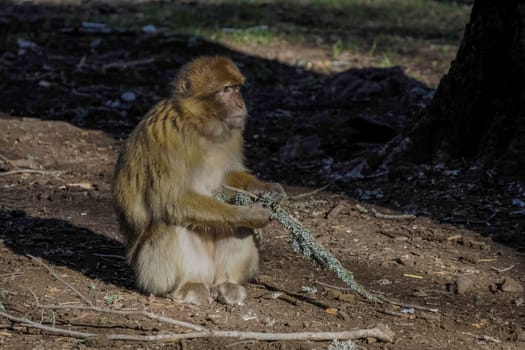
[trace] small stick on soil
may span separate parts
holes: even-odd
[[[312,191],[296,195],[289,198],[289,200],[294,200],[310,196],[317,193],[322,191],[327,188],[333,184],[333,182],[332,182]]]
[[[411,214],[386,214],[378,212],[375,208],[371,208],[371,210],[375,217],[383,219],[396,220],[411,220],[416,218],[416,216]]]
[[[380,299],[390,304],[395,305],[402,307],[411,308],[419,310],[432,312],[435,313],[439,312],[439,309],[435,308],[428,307],[415,304],[412,304],[404,303],[394,300],[389,299],[383,296],[379,296]]]
[[[481,340],[497,343],[501,343],[502,342],[498,339],[485,335],[480,336],[473,334],[469,332],[462,332],[462,334]]]
[[[342,201],[337,204],[337,205],[330,209],[326,216],[327,219],[332,219],[338,216],[342,210],[346,208],[346,203],[343,201]]]
[[[447,237],[447,241],[457,240],[462,238],[463,237],[462,234],[457,234]]]
[[[314,280],[314,282],[320,285],[331,289],[343,291],[351,291],[351,288],[345,287],[341,287],[325,283],[320,281]]]
[[[127,258],[125,256],[112,254],[95,254],[97,253],[93,254],[93,255],[105,258],[113,258],[122,260],[126,260]]]
[[[386,302],[393,305],[410,308],[426,311],[434,312],[435,313],[440,311],[436,308],[432,308],[424,306],[417,305],[404,303],[389,299],[383,296],[379,295],[376,294],[376,297],[382,301]],[[353,291],[353,288],[335,286],[323,282],[317,281],[314,282],[322,286],[333,289],[343,291]]]
[[[368,209],[367,209],[363,206],[359,204],[356,204],[355,206],[357,210],[361,212],[362,213],[367,214],[369,213]]]
[[[386,214],[378,212],[375,208],[372,208],[368,209],[363,206],[359,204],[354,205],[359,212],[366,214],[370,214],[370,211],[373,215],[373,216],[381,219],[398,220],[411,220],[416,219],[416,216],[411,214]]]
[[[514,264],[506,268],[500,268],[502,269],[492,266],[490,267],[491,269],[497,271],[498,273],[502,273],[510,270],[514,268],[515,265]]]
[[[111,68],[116,68],[122,70],[133,67],[141,65],[145,65],[153,63],[156,59],[152,57],[151,58],[139,60],[127,61],[112,62],[104,65],[102,66],[102,70],[105,71]]]
[[[108,334],[100,334],[75,331],[44,325],[30,320],[26,318],[22,318],[0,311],[0,316],[29,327],[36,328],[56,334],[83,339],[103,336],[110,340],[120,340],[152,342],[163,341],[165,342],[183,339],[208,338],[208,337],[227,338],[250,339],[267,341],[290,340],[321,340],[346,339],[351,340],[371,337],[386,342],[392,342],[394,338],[395,333],[386,326],[382,324],[378,324],[373,328],[349,331],[333,332],[309,332],[287,333],[250,332],[234,331],[223,331],[207,330],[190,333],[173,333],[158,335],[137,335],[110,333]]]
[[[12,170],[0,173],[0,176],[6,176],[16,174],[24,173],[41,174],[45,174],[58,176],[63,172],[61,171],[49,170],[29,169],[16,169]]]
[[[94,306],[72,305],[47,305],[37,304],[38,307],[45,309],[51,309],[56,310],[60,309],[69,310],[79,310],[99,312],[112,314],[119,315],[132,315],[143,316],[155,320],[179,326],[197,331],[202,331],[207,330],[203,327],[198,325],[183,321],[178,320],[168,317],[163,316],[150,312],[144,310],[136,311],[119,310],[115,310],[108,308]]]
[[[89,304],[89,305],[94,306],[92,302],[85,296],[79,291],[66,281],[62,278],[48,266],[39,259],[29,254],[25,254],[32,259],[30,260],[42,266],[48,270],[55,278],[64,284],[77,294],[77,295]]]

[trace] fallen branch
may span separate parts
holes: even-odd
[[[85,296],[83,294],[62,278],[48,266],[39,259],[29,254],[25,254],[32,259],[30,260],[42,266],[48,270],[55,278],[64,284],[90,305],[93,306],[93,303]]]
[[[514,268],[515,265],[514,264],[506,268],[498,268],[493,266],[489,267],[493,270],[497,271],[498,273],[502,273],[510,270]]]
[[[484,335],[480,336],[473,334],[469,332],[462,332],[462,334],[475,338],[475,339],[487,341],[497,343],[501,343],[501,341],[500,340],[493,337],[487,336],[489,335]]]
[[[110,340],[121,340],[151,342],[168,342],[183,339],[208,338],[208,337],[227,338],[249,339],[266,341],[293,340],[327,340],[340,339],[351,340],[372,337],[385,342],[392,342],[395,334],[386,326],[382,324],[378,324],[373,328],[350,331],[334,332],[308,332],[286,333],[249,332],[235,331],[224,331],[206,330],[189,333],[173,333],[158,335],[136,335],[112,333],[102,334],[74,331],[46,325],[35,322],[26,318],[17,317],[7,313],[0,311],[0,316],[28,327],[40,329],[54,334],[83,339],[98,337],[104,337]]]
[[[383,219],[398,220],[407,220],[416,219],[416,216],[411,214],[386,214],[378,212],[375,208],[371,208],[371,210],[375,217]]]
[[[371,213],[374,217],[382,219],[397,220],[411,220],[416,219],[416,216],[411,214],[386,214],[379,212],[374,208],[370,208],[370,210],[359,204],[356,204],[355,206],[357,210],[365,214],[369,214]]]
[[[397,306],[416,309],[418,310],[427,311],[435,313],[439,311],[437,308],[432,308],[415,304],[409,304],[390,299],[380,295],[376,295],[377,298],[381,301]],[[316,283],[327,288],[333,289],[341,291],[353,291],[353,288],[341,287],[333,285],[332,285],[319,281],[316,280],[315,283]]]
[[[289,200],[294,200],[309,196],[310,196],[317,193],[322,191],[327,188],[333,184],[333,182],[331,182],[321,187],[309,192],[303,193],[290,197]]]
[[[151,57],[153,58],[141,59],[143,60],[123,61],[113,62],[106,64],[102,66],[102,71],[105,71],[112,68],[116,68],[121,70],[125,70],[125,69],[142,65],[146,65],[155,62],[155,58]]]
[[[155,320],[174,325],[198,331],[203,331],[206,329],[204,327],[191,323],[174,319],[169,317],[158,315],[154,313],[143,310],[136,311],[122,310],[114,310],[109,308],[103,307],[92,306],[74,305],[47,305],[37,304],[38,308],[57,310],[61,309],[70,310],[79,310],[99,312],[112,314],[119,315],[126,315],[130,316],[134,315],[139,316],[143,316],[153,320]]]
[[[8,171],[2,172],[1,171],[0,176],[6,176],[15,174],[26,173],[39,174],[60,175],[63,171],[46,170],[32,169],[28,169],[22,168],[20,169],[16,169]]]

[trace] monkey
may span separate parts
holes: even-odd
[[[147,294],[171,296],[184,302],[199,305],[217,301],[225,304],[242,305],[247,296],[244,284],[256,275],[260,255],[253,231],[269,224],[271,212],[260,205],[240,206],[218,201],[214,195],[225,185],[256,193],[271,192],[277,199],[286,195],[281,184],[258,180],[244,165],[243,132],[248,114],[240,89],[246,79],[230,58],[219,56],[202,56],[181,67],[173,82],[171,96],[159,102],[147,113],[130,134],[117,160],[112,181],[114,204],[121,232],[126,240],[127,259],[134,272],[138,288]]]

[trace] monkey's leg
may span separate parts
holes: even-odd
[[[222,237],[217,240],[215,255],[215,263],[217,268],[214,285],[212,288],[212,296],[221,303],[242,305],[247,295],[246,289],[241,284],[254,277],[257,271],[259,256],[252,229],[241,228],[237,230],[235,235],[231,236]]]
[[[162,295],[170,293],[176,298],[189,303],[200,304],[208,303],[211,299],[208,286],[213,282],[214,270],[214,262],[212,258],[213,242],[208,235],[199,235],[181,226],[170,226],[162,225],[155,234],[150,235],[151,239],[143,243],[137,252],[132,262],[136,275],[138,285],[143,291],[157,295]]]

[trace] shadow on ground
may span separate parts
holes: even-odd
[[[15,210],[0,210],[0,237],[5,245],[14,252],[23,256],[30,255],[44,260],[56,266],[63,266],[78,271],[92,279],[96,279],[128,289],[135,289],[133,274],[125,259],[125,251],[122,243],[85,228],[79,227],[61,219],[42,218],[27,216],[23,211]]]
[[[512,215],[512,191],[504,194],[496,180],[473,171],[460,178],[456,177],[456,169],[427,166],[421,167],[410,165],[391,170],[389,177],[363,179],[367,165],[380,166],[384,159],[383,147],[398,136],[406,126],[412,124],[432,96],[430,89],[408,77],[398,68],[379,69],[375,68],[354,69],[333,77],[239,52],[195,36],[162,31],[147,33],[137,29],[89,30],[81,26],[80,8],[90,16],[120,13],[119,6],[95,5],[86,7],[62,6],[56,15],[54,7],[32,5],[16,6],[8,4],[0,12],[0,22],[3,28],[0,38],[0,111],[8,115],[23,116],[52,120],[63,120],[85,129],[100,129],[118,139],[124,138],[153,104],[170,93],[169,82],[181,65],[198,55],[213,54],[229,55],[238,63],[248,80],[244,94],[248,102],[251,119],[246,131],[248,165],[261,177],[286,184],[317,188],[333,182],[329,190],[404,212],[430,217],[457,225],[465,225],[511,245],[519,235],[524,220]],[[223,14],[233,13],[239,23],[245,18],[253,20],[255,13],[267,13],[269,9],[248,6],[241,11],[233,7],[202,5],[202,17],[215,20]],[[300,7],[293,10],[306,16],[292,16],[290,22],[307,29],[318,13],[314,8]],[[334,10],[315,19],[327,26],[339,13]],[[275,5],[271,7],[279,17],[282,12],[292,12],[288,5]],[[163,5],[158,12],[189,9]],[[376,11],[380,14],[387,10],[363,8],[358,11]],[[432,37],[437,29],[430,28],[424,35]],[[393,28],[379,28],[386,32]]]

